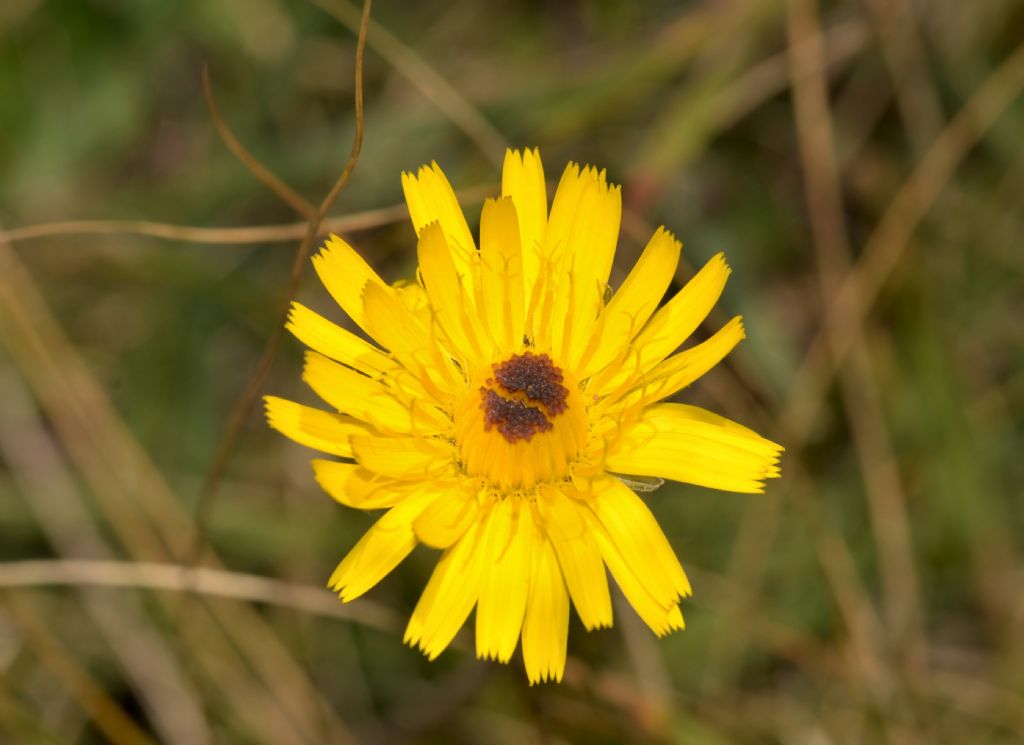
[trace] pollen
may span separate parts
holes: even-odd
[[[563,373],[554,364],[548,355],[528,353],[514,355],[504,362],[493,365],[493,377],[487,379],[484,386],[480,387],[481,407],[484,413],[484,428],[487,432],[495,428],[510,444],[520,440],[529,441],[536,433],[553,430],[552,418],[566,411],[569,391],[563,384]]]
[[[541,404],[548,413],[553,416],[564,413],[569,392],[563,385],[563,372],[554,365],[548,354],[535,354],[526,351],[494,366],[494,380],[510,393],[523,393],[531,403]]]
[[[497,491],[528,490],[540,482],[554,482],[569,478],[587,436],[586,413],[579,387],[548,354],[524,353],[512,355],[487,366],[464,400],[456,416],[455,429],[463,468],[468,475],[483,476]]]
[[[492,389],[480,388],[482,399],[481,405],[485,415],[484,430],[489,430],[495,427],[506,440],[513,443],[519,440],[529,441],[536,433],[550,430],[554,427],[551,422],[540,408],[528,405],[520,401],[506,399]]]

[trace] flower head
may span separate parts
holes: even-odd
[[[780,447],[738,424],[698,407],[662,401],[710,370],[743,338],[742,322],[736,317],[705,341],[677,352],[715,305],[730,271],[721,254],[714,257],[659,310],[678,263],[681,244],[666,230],[658,229],[618,291],[606,297],[621,215],[620,188],[607,183],[605,172],[570,164],[561,178],[550,211],[539,153],[508,151],[502,175],[502,197],[485,201],[477,246],[449,182],[435,163],[401,178],[418,241],[417,283],[392,286],[383,281],[347,243],[333,235],[313,263],[329,293],[374,344],[295,303],[287,327],[308,347],[303,379],[334,411],[323,411],[274,397],[265,399],[270,425],[300,443],[342,459],[312,461],[316,479],[332,497],[351,508],[387,510],[337,567],[328,584],[347,602],[371,589],[420,543],[444,551],[408,623],[405,639],[432,659],[443,652],[475,607],[477,656],[508,662],[520,640],[530,682],[563,677],[570,599],[586,629],[611,626],[612,614],[606,567],[638,614],[659,636],[684,626],[678,602],[692,591],[682,568],[646,503],[626,484],[629,476],[655,477],[737,492],[762,492],[764,479],[777,476]]]

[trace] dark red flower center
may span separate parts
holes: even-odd
[[[480,389],[481,404],[485,417],[485,430],[495,428],[510,444],[520,440],[529,441],[535,434],[553,429],[552,419],[566,410],[569,391],[563,384],[563,374],[547,354],[523,352],[493,366],[493,377],[487,379]]]

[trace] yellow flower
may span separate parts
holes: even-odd
[[[692,591],[681,565],[648,507],[628,485],[630,476],[663,478],[736,492],[761,492],[764,480],[777,476],[780,447],[736,423],[694,406],[660,402],[696,380],[721,360],[745,335],[738,316],[705,341],[678,352],[719,298],[730,270],[720,254],[711,259],[684,288],[658,309],[677,267],[681,245],[667,230],[658,229],[618,291],[606,297],[621,215],[620,188],[606,182],[605,172],[570,164],[561,178],[549,213],[543,172],[538,151],[507,152],[502,177],[502,196],[484,203],[478,248],[451,187],[436,163],[401,178],[418,241],[418,283],[390,286],[344,241],[333,235],[312,263],[328,291],[374,345],[295,302],[287,327],[308,347],[303,378],[334,411],[326,412],[274,397],[265,399],[269,424],[297,442],[344,459],[312,461],[317,482],[340,503],[360,509],[387,510],[337,567],[328,584],[347,602],[371,589],[420,543],[444,551],[408,623],[404,639],[433,659],[445,649],[476,606],[476,655],[508,662],[519,639],[530,683],[563,677],[570,597],[586,629],[612,626],[612,611],[606,567],[636,611],[659,636],[684,626],[678,602]]]

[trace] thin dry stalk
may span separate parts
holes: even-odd
[[[234,406],[215,452],[212,465],[203,484],[195,507],[196,540],[191,556],[192,563],[198,562],[202,552],[214,499],[241,431],[257,400],[264,381],[270,369],[283,336],[288,309],[297,292],[301,278],[322,222],[344,188],[356,166],[363,143],[364,129],[363,84],[363,67],[372,0],[365,0],[359,29],[355,59],[355,91],[354,96],[355,118],[355,133],[349,157],[340,175],[309,220],[305,234],[294,255],[281,313],[281,320],[273,329],[255,369]]]
[[[495,164],[501,164],[507,143],[506,139],[483,114],[480,110],[412,49],[381,25],[371,20],[369,25],[368,44],[375,51],[429,100],[476,144],[481,153]],[[361,19],[358,7],[343,0],[310,0],[310,2],[354,32],[361,28]]]
[[[299,585],[262,576],[205,567],[191,567],[179,564],[93,559],[45,559],[0,563],[0,587],[12,588],[23,587],[70,586],[155,590],[173,592],[193,592],[207,596],[275,606],[310,614],[338,619],[389,633],[402,630],[403,621],[391,610],[370,600],[363,600],[358,604],[343,604],[320,587]]]
[[[917,665],[923,664],[923,632],[916,567],[914,563],[905,495],[895,462],[870,359],[863,338],[859,333],[850,366],[840,376],[841,392],[867,488],[870,516],[879,554],[887,619],[891,634],[906,649],[912,649]],[[826,81],[822,73],[824,55],[815,0],[794,0],[790,3],[788,30],[792,54],[791,63],[798,142],[806,185],[805,190],[823,303],[837,291],[852,262],[843,210],[841,184]]]
[[[812,430],[824,403],[829,387],[880,292],[902,258],[917,227],[940,195],[959,164],[974,145],[981,140],[999,117],[1024,89],[1024,44],[1021,44],[992,72],[939,135],[891,201],[888,208],[866,242],[857,263],[845,277],[838,293],[834,296],[821,327],[793,378],[783,415],[783,428],[799,441],[804,441]]]
[[[4,391],[5,413],[0,419],[0,452],[10,471],[14,482],[25,495],[25,502],[49,542],[58,554],[68,557],[85,554],[95,558],[113,557],[114,553],[97,527],[59,450],[34,407],[29,391],[11,370],[0,367],[0,390]],[[203,745],[213,740],[195,691],[168,645],[136,597],[84,589],[84,584],[73,584],[81,603],[112,652],[162,741],[182,745]]]
[[[916,6],[911,3],[891,3],[884,0],[866,0],[866,4],[873,18],[883,57],[892,81],[899,113],[915,155],[922,155],[941,130],[944,122],[939,96],[934,81],[928,71],[926,53],[916,25]]]
[[[194,544],[194,525],[179,500],[132,434],[57,323],[28,272],[8,246],[0,242],[0,339],[5,343],[53,425],[62,444],[96,496],[120,543],[136,558],[155,560],[182,559]],[[322,741],[324,734],[315,728],[323,720],[337,741],[348,741],[343,725],[333,716],[320,717],[315,713],[326,706],[306,674],[260,616],[235,602],[218,601],[191,619],[205,634],[202,650],[194,659],[218,684],[215,688],[231,699],[240,722],[250,722],[254,731],[273,732],[276,742]],[[262,689],[246,683],[249,662],[256,667]],[[216,565],[217,557],[207,550],[206,561]]]
[[[874,299],[906,248],[912,232],[947,182],[956,166],[973,144],[981,138],[1024,85],[1024,49],[1022,45],[984,83],[937,139],[901,189],[867,244],[862,258],[845,277],[838,295],[833,301],[825,325],[837,345],[839,358],[832,358],[825,344],[826,332],[822,329],[811,346],[790,388],[791,393],[774,428],[793,456],[808,438],[836,369],[849,347],[849,334],[857,332]],[[774,540],[779,520],[780,502],[765,501],[752,507],[745,523],[734,565],[762,567]],[[847,552],[834,538],[829,538],[830,549],[818,544],[818,558],[829,556],[830,570],[826,572],[834,589],[836,580],[844,576],[859,584]],[[787,462],[787,476],[795,480],[793,491],[802,510],[815,510],[798,484],[809,484],[796,459],[791,456]],[[857,602],[851,596],[839,605],[848,607],[847,622],[856,619]],[[860,623],[872,624],[865,617]],[[858,292],[869,293],[859,299]]]
[[[95,723],[97,727],[113,745],[157,745],[124,710],[78,662],[38,618],[38,614],[25,599],[8,591],[3,598],[3,607],[23,638],[44,665],[66,690],[79,706]]]
[[[626,651],[632,663],[635,686],[643,705],[634,710],[633,717],[641,723],[646,734],[656,741],[667,740],[676,727],[674,699],[676,695],[665,661],[658,647],[657,639],[633,611],[620,591],[612,593],[617,624],[626,645]]]
[[[273,225],[215,228],[180,225],[150,221],[128,220],[79,220],[47,223],[24,226],[0,232],[0,241],[12,244],[45,238],[70,236],[109,235],[143,236],[181,242],[215,245],[253,244],[287,242],[301,239],[308,230],[308,221]],[[409,217],[405,202],[387,207],[327,218],[322,221],[317,238],[331,233],[351,233],[377,228],[398,222]],[[456,191],[460,204],[471,205],[480,203],[486,197],[497,192],[500,188],[493,184],[484,184]]]
[[[316,212],[314,206],[282,180],[246,149],[223,118],[217,106],[213,91],[208,66],[203,66],[202,81],[204,96],[213,124],[222,140],[235,157],[262,183],[300,215],[311,221]]]

